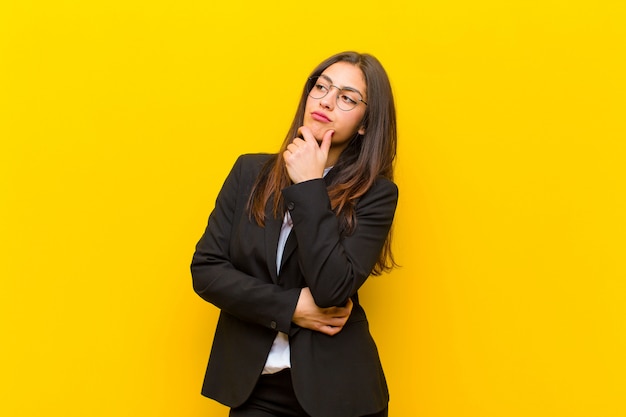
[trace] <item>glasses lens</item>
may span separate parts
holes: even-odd
[[[312,98],[317,99],[322,98],[327,95],[330,88],[330,83],[326,80],[322,78],[316,77],[312,77],[309,82],[309,94]]]
[[[354,91],[348,90],[342,90],[338,92],[337,100],[337,104],[340,109],[345,110],[352,110],[358,103],[361,99],[360,94]]]

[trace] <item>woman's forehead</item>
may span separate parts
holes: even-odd
[[[356,89],[364,94],[367,88],[364,75],[361,69],[357,66],[353,64],[345,62],[337,62],[324,70],[321,75],[337,86],[344,88],[345,87],[350,87]]]

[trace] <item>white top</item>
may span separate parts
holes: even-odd
[[[268,356],[262,374],[273,374],[283,369],[291,367],[290,360],[290,350],[289,346],[288,335],[282,332],[278,332]],[[293,224],[289,212],[287,211],[284,218],[278,242],[276,260],[277,274],[280,274],[280,267],[285,246],[288,237],[292,229]]]

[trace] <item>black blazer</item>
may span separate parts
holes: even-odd
[[[203,387],[202,394],[231,407],[236,407],[244,403],[251,393],[261,373],[278,330],[289,335],[293,384],[296,395],[303,408],[313,417],[356,417],[375,413],[383,409],[388,401],[388,390],[375,344],[369,332],[365,312],[359,304],[357,291],[369,276],[383,246],[394,216],[398,193],[396,185],[387,179],[379,178],[368,192],[361,197],[356,206],[357,227],[350,236],[341,236],[338,219],[330,208],[326,184],[334,174],[332,169],[326,177],[293,185],[283,190],[284,200],[293,220],[293,228],[284,250],[280,275],[276,274],[276,253],[282,218],[274,219],[269,210],[264,228],[249,219],[246,208],[252,185],[266,162],[275,155],[240,156],[221,188],[204,234],[197,245],[191,266],[194,289],[201,297],[221,309]],[[299,327],[291,321],[301,287],[309,287],[318,307],[343,306],[350,296],[355,304],[349,319],[340,333],[331,336]]]

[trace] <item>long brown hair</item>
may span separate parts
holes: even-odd
[[[332,209],[338,217],[344,234],[349,235],[356,226],[355,206],[359,198],[368,191],[378,177],[383,177],[393,181],[393,164],[396,154],[397,136],[395,106],[391,87],[387,74],[378,60],[374,56],[349,51],[334,55],[319,64],[308,77],[320,76],[326,68],[338,62],[348,62],[360,68],[364,75],[366,84],[368,101],[362,124],[365,128],[364,136],[356,133],[339,157],[333,169],[336,173],[327,187]],[[305,84],[294,119],[278,154],[267,162],[252,189],[248,204],[249,216],[260,225],[264,226],[267,203],[272,200],[272,213],[275,218],[283,217],[284,211],[281,190],[291,184],[282,155],[303,124],[308,89]],[[378,275],[396,266],[391,250],[391,233],[389,233],[377,262],[372,273]]]

